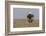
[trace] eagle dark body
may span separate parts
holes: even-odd
[[[35,17],[31,14],[29,14],[28,13],[27,18],[32,19],[30,18]]]
[[[27,15],[28,21],[29,23],[33,21],[33,19],[31,19],[35,16],[33,14],[29,14]]]

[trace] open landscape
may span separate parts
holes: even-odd
[[[39,27],[39,9],[37,8],[14,8],[13,11],[13,24],[14,28],[25,27]],[[33,19],[33,22],[31,24],[30,22],[31,20],[29,19]],[[26,21],[29,20],[30,20],[30,21]]]
[[[31,23],[28,23],[28,21],[24,19],[14,19],[13,21],[15,22],[13,23],[14,25],[13,24],[14,28],[25,27],[38,27],[39,25],[39,20],[35,20]]]

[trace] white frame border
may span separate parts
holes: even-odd
[[[28,6],[24,5],[26,6],[22,5],[10,5],[10,32],[22,31],[30,31],[42,30],[42,6],[31,6],[33,5]],[[19,28],[13,28],[13,8],[39,8],[39,27],[31,27]],[[29,30],[27,30],[27,29],[28,29]]]

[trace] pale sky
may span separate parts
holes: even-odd
[[[37,8],[38,9],[34,8],[14,8],[13,11],[13,15],[14,19],[25,19],[30,11],[32,15],[33,14],[34,15],[34,19],[38,19],[39,17],[39,9]]]

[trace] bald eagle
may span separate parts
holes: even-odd
[[[33,19],[31,19],[35,16],[32,14],[28,14],[27,16],[29,24],[30,23],[32,23]]]

